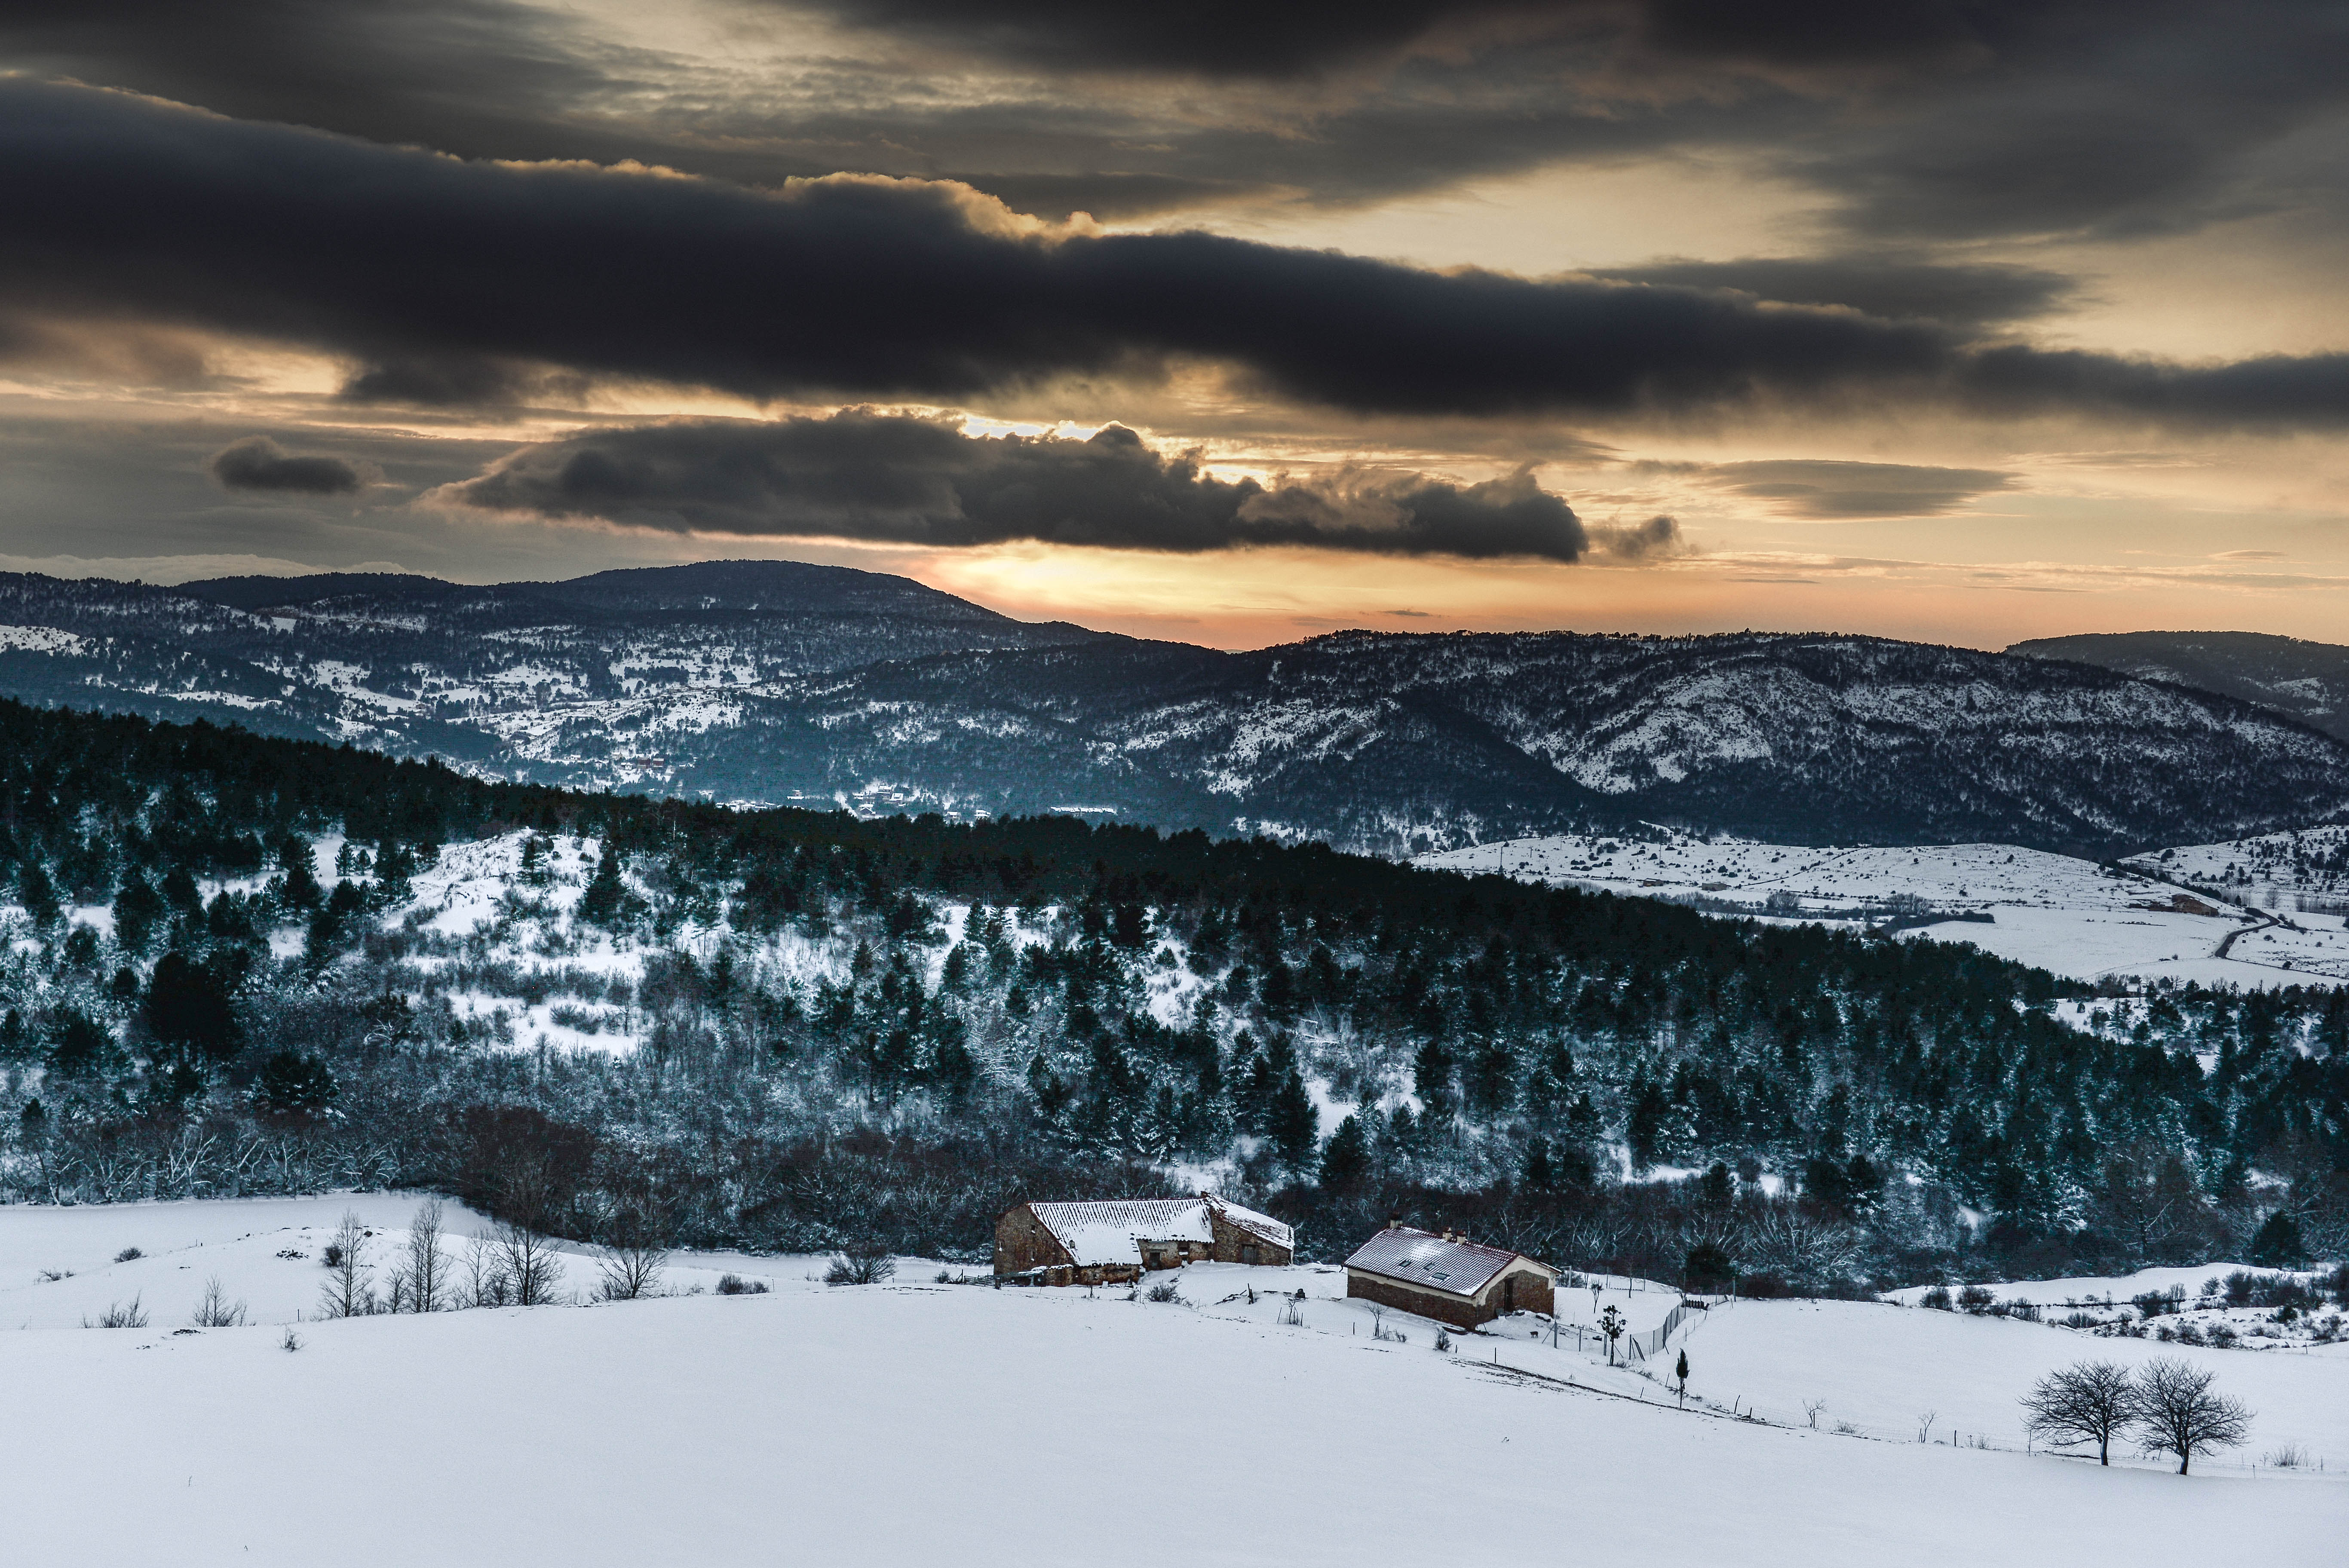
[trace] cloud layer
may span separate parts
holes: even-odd
[[[1979,496],[2010,487],[2014,476],[1995,470],[1855,461],[1807,459],[1768,459],[1716,465],[1704,471],[1706,480],[1732,492],[1769,502],[1789,515],[1822,520],[1941,515],[1954,511]]]
[[[711,0],[695,9],[724,45],[694,46],[691,26],[609,27],[590,10],[491,0],[25,0],[0,12],[0,66],[189,101],[241,118],[300,124],[479,158],[641,160],[760,185],[845,170],[964,178],[1028,211],[1151,213],[1255,195],[1341,206],[1441,187],[1464,178],[1631,156],[1735,152],[1827,195],[1849,233],[1870,242],[2185,230],[2251,212],[2314,212],[2336,229],[2349,209],[2337,171],[2337,118],[2349,103],[2349,39],[2328,7],[2284,0],[2122,5],[2112,0],[1937,0],[1889,5],[1843,0],[1385,0],[1247,6],[1217,0],[1169,11],[1055,0]]]
[[[1317,481],[1225,481],[1203,471],[1195,453],[1163,458],[1125,428],[1109,426],[1089,438],[965,436],[952,421],[852,409],[829,417],[773,421],[691,420],[585,432],[520,449],[478,478],[434,492],[440,503],[558,519],[595,519],[654,530],[750,535],[821,535],[949,548],[1029,539],[1069,545],[1192,552],[1250,545],[1294,545],[1375,553],[1579,559],[1590,542],[1571,508],[1525,472],[1467,487],[1421,475],[1349,473]]]
[[[0,79],[0,201],[14,227],[0,258],[0,296],[20,315],[158,323],[305,345],[357,359],[355,397],[492,402],[572,376],[703,385],[746,396],[965,397],[1071,377],[1153,378],[1177,363],[1216,364],[1269,397],[1355,411],[1430,415],[1675,413],[1768,400],[1902,398],[2000,415],[2057,413],[2187,424],[2336,428],[2349,418],[2349,354],[2279,356],[2206,366],[1974,341],[1945,324],[1770,303],[1716,288],[1446,272],[1191,232],[1100,236],[1039,226],[956,184],[843,177],[765,193],[698,180],[579,167],[477,164],[276,127],[229,121],[114,94]]]

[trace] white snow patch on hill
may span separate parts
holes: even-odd
[[[1971,944],[1988,952],[2080,979],[2158,978],[2254,987],[2349,982],[2349,931],[2339,914],[2278,917],[2208,892],[2194,894],[2149,872],[2171,867],[2157,856],[2139,859],[2148,872],[2116,873],[2092,861],[2006,844],[1821,848],[1664,833],[1653,840],[1606,835],[1568,835],[1506,841],[1417,858],[1422,866],[1691,902],[1775,917],[1868,923],[1924,913],[1990,914],[1991,919],[1909,927],[1903,935]]]

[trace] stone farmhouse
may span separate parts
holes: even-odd
[[[1392,1222],[1346,1260],[1347,1295],[1467,1329],[1513,1311],[1552,1314],[1557,1270],[1519,1253],[1473,1243],[1449,1231],[1439,1235]]]
[[[1045,1284],[1098,1284],[1137,1280],[1143,1273],[1205,1261],[1285,1266],[1293,1261],[1296,1237],[1292,1227],[1203,1191],[1197,1198],[1066,1202],[1036,1202],[1020,1204],[1001,1216],[995,1230],[994,1271],[998,1276],[1032,1275]]]

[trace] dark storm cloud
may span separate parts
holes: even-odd
[[[307,345],[363,362],[352,390],[424,400],[506,397],[518,377],[566,374],[707,386],[757,398],[805,396],[963,397],[1074,377],[1149,377],[1179,361],[1219,363],[1276,397],[1365,412],[1631,414],[1709,408],[1757,398],[1956,398],[1994,414],[2068,412],[2214,424],[2337,425],[2349,419],[2349,356],[2191,367],[2013,346],[1982,351],[1943,325],[1757,302],[1725,291],[1426,269],[1195,233],[1061,236],[954,185],[840,178],[767,194],[697,180],[571,167],[481,164],[214,118],[113,94],[0,79],[0,204],[12,227],[0,256],[0,294],[17,310],[67,320],[133,320]]]
[[[232,490],[322,496],[356,493],[367,481],[354,463],[332,455],[291,455],[267,436],[254,436],[237,440],[212,456],[207,469],[222,487]]]
[[[1587,35],[1663,57],[1795,66],[1965,60],[1984,54],[2013,19],[2033,8],[2017,4],[1961,4],[1952,0],[1891,5],[1867,0],[1804,0],[1761,5],[1744,0],[1302,0],[1274,5],[1224,0],[1161,6],[1118,6],[1077,0],[804,0],[804,6],[876,31],[924,36],[1042,67],[1170,72],[1209,77],[1297,77],[1421,45],[1454,46],[1481,38]]]
[[[1777,510],[1797,516],[1826,520],[1858,518],[1932,516],[1952,511],[1976,497],[2009,487],[2013,476],[1994,470],[1837,460],[1781,459],[1717,465],[1700,470],[1705,480],[1733,492],[1774,503]]]
[[[1569,505],[1538,487],[1529,471],[1465,487],[1422,475],[1350,473],[1319,480],[1225,481],[1203,472],[1196,454],[1161,457],[1131,431],[1112,425],[1089,438],[966,436],[950,421],[850,409],[824,418],[798,418],[771,422],[701,420],[589,431],[520,449],[478,478],[437,492],[438,501],[554,518],[592,518],[655,530],[761,535],[824,535],[947,548],[1028,539],[1075,545],[1188,552],[1277,543],[1378,553],[1578,559],[1588,542]]]
[[[1811,258],[1753,258],[1719,262],[1671,260],[1632,268],[1609,269],[1594,274],[1619,281],[1740,291],[1762,299],[1803,304],[1847,306],[1881,318],[1930,320],[1963,327],[2018,321],[2049,314],[2062,305],[2076,286],[2065,274],[2013,264],[1931,263],[1912,258],[1855,253]]]
[[[1758,6],[1748,0],[1375,0],[1361,5],[1106,6],[1072,0],[734,0],[717,15],[751,37],[779,14],[805,11],[849,23],[864,58],[824,43],[774,67],[688,57],[599,35],[593,15],[499,0],[231,0],[194,6],[172,0],[29,0],[0,9],[0,67],[134,88],[242,118],[302,124],[477,158],[647,161],[751,184],[849,170],[963,179],[1031,211],[1132,217],[1254,195],[1340,206],[1544,165],[1684,150],[1740,151],[1839,201],[1844,223],[1876,242],[2189,228],[2231,214],[2287,209],[2344,218],[2334,117],[2349,103],[2349,37],[2326,7],[2275,0],[2121,6],[2110,0],[1936,0],[1915,5],[1824,0]],[[1106,72],[1181,77],[1183,99],[1132,92]],[[932,90],[943,60],[957,90]]]
[[[626,66],[654,61],[593,42],[576,22],[549,9],[494,0],[12,0],[0,10],[0,59],[18,68],[140,91],[235,117],[318,126],[387,142],[417,142],[467,154],[534,159],[629,156],[609,128],[574,111],[616,90],[646,84],[626,75]]]

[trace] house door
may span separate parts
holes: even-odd
[[[1503,1280],[1503,1289],[1501,1296],[1501,1312],[1506,1315],[1514,1311],[1515,1277],[1511,1276]]]

